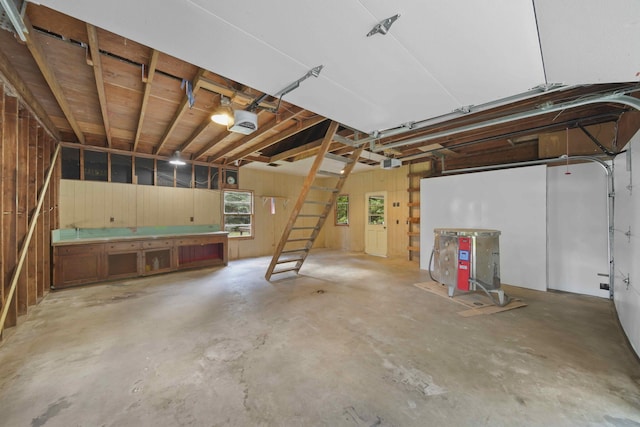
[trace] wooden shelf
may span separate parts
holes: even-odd
[[[410,202],[406,204],[408,205],[406,206],[411,207],[420,207],[420,202]]]
[[[424,171],[422,172],[412,172],[407,174],[408,179],[409,178],[413,178],[416,177],[425,178],[428,176],[429,172],[424,172]]]
[[[407,220],[410,224],[416,224],[420,223],[420,217],[408,217]]]
[[[416,246],[408,246],[407,249],[408,251],[415,252],[419,252],[420,250],[420,248]]]
[[[420,236],[420,232],[418,231],[411,231],[407,232],[407,234],[409,237],[415,237]]]
[[[419,192],[420,190],[420,188],[418,187],[411,187],[406,190],[409,192]]]

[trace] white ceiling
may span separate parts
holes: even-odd
[[[582,84],[604,82],[637,81],[640,70],[639,51],[640,1],[636,0],[465,0],[422,1],[418,0],[327,0],[323,1],[293,0],[253,1],[249,0],[110,0],[42,0],[42,4],[167,53],[264,92],[275,94],[319,64],[325,66],[318,78],[311,77],[284,98],[288,101],[362,131],[381,130],[447,113],[462,106],[476,105],[520,93],[544,83]],[[365,36],[376,23],[397,13],[401,15],[386,35]]]

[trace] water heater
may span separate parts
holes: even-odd
[[[435,239],[432,256],[433,262],[433,279],[447,286],[449,296],[453,297],[456,289],[462,291],[475,291],[478,287],[488,293],[494,293],[498,295],[500,305],[504,305],[504,293],[501,289],[499,242],[500,231],[485,229],[445,228],[434,228]]]

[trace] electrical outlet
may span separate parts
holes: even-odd
[[[600,283],[600,289],[603,290],[609,290],[610,288],[608,283]]]
[[[194,216],[190,217],[190,222],[194,222],[194,217],[192,217]]]

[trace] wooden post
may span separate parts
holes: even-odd
[[[37,294],[38,300],[44,296],[44,272],[43,268],[44,260],[44,224],[43,217],[40,212],[35,212],[37,224],[36,232],[37,246]],[[46,138],[44,131],[40,129],[38,133],[37,156],[38,156],[37,181],[37,187],[39,193],[43,187],[44,179],[44,146]]]
[[[3,313],[6,312],[6,327],[16,326],[17,320],[17,300],[10,295],[10,282],[16,266],[17,258],[17,241],[16,237],[17,219],[17,167],[18,123],[18,99],[4,93],[4,119],[2,124],[3,130],[2,140],[3,144],[2,149],[2,190],[3,194],[2,209],[2,241],[3,251],[2,255],[3,267],[3,284],[4,292],[2,304]]]
[[[29,132],[28,155],[29,162],[28,193],[28,201],[27,205],[29,217],[28,218],[29,224],[33,219],[33,217],[37,203],[37,183],[38,157],[37,143],[38,141],[38,126],[36,120],[31,119],[29,125]],[[37,239],[33,237],[30,243],[27,261],[28,291],[28,305],[35,305],[37,302],[37,267],[38,263],[37,250]]]
[[[28,210],[27,206],[28,186],[28,150],[29,120],[30,116],[29,111],[25,108],[20,108],[19,113],[17,156],[17,228],[16,232],[17,244],[16,248],[22,247],[26,237],[28,224]],[[19,275],[16,292],[17,304],[17,313],[19,316],[27,313],[28,301],[28,287],[27,283],[28,275],[28,269],[22,269]]]

